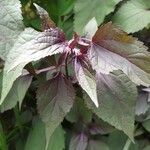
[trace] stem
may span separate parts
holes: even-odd
[[[37,75],[44,72],[50,71],[56,69],[56,67],[54,66],[50,66],[52,67],[48,67],[43,69],[37,70],[35,71]],[[24,75],[27,75],[31,73],[28,72],[26,73],[22,74]]]
[[[38,74],[49,71],[56,69],[56,67],[54,66],[50,66],[52,67],[49,67],[39,70],[36,71],[36,74]]]
[[[129,150],[130,144],[133,142],[128,138],[124,146],[123,150]]]
[[[65,60],[65,68],[66,74],[67,80],[69,76],[68,71],[68,53]]]

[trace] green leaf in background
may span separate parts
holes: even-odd
[[[145,129],[149,132],[150,132],[150,119],[147,120],[142,123],[142,124]]]
[[[137,92],[136,87],[127,77],[127,76],[120,71],[118,71],[114,74],[106,75],[102,75],[98,76],[97,81],[97,87],[99,102],[99,107],[97,108],[91,103],[91,99],[90,101],[86,95],[85,102],[90,110],[91,109],[98,117],[107,122],[118,129],[124,131],[125,135],[126,133],[133,141],[134,124],[134,120],[135,120],[134,116],[135,102],[137,96]]]
[[[27,75],[25,76],[19,77],[14,83],[9,93],[8,94],[0,107],[1,112],[3,112],[12,108],[17,104],[18,101],[19,103],[20,108],[22,103],[22,102],[26,93],[26,92],[28,89],[32,81],[32,77],[31,75]]]
[[[46,144],[45,125],[41,120],[36,118],[36,120],[34,120],[33,127],[30,132],[28,137],[27,142],[25,146],[25,150],[45,150],[46,148]],[[47,150],[63,150],[65,142],[64,133],[64,132],[61,126],[57,128],[56,129],[50,138],[49,143],[48,141],[48,146]]]
[[[87,148],[87,150],[110,150],[107,144],[103,142],[102,142],[99,140],[89,140]]]
[[[98,25],[96,20],[95,17],[91,19],[87,24],[83,30],[83,36],[84,36],[89,39],[92,39],[98,29]]]
[[[61,126],[57,128],[56,129],[53,134],[50,138],[50,139],[47,150],[64,150],[65,148],[65,135],[64,137],[65,133]]]
[[[110,148],[110,150],[123,150],[123,148],[126,142],[127,138],[127,136],[120,131],[115,131],[111,133],[108,138],[108,144]]]
[[[73,17],[70,16],[70,17],[63,22],[62,27],[63,30],[66,34],[67,39],[71,39],[73,35]]]
[[[86,123],[90,122],[92,118],[92,115],[91,111],[87,108],[86,107],[83,101],[84,100],[78,97],[76,97],[74,104],[69,113],[67,114],[66,119],[71,122],[73,123],[75,122],[79,122],[77,121],[82,122],[82,120],[85,124]]]
[[[115,7],[116,4],[122,0],[92,0],[94,1],[88,0],[77,0],[75,4],[74,11],[75,11],[74,24],[74,30],[78,33],[82,34],[83,33],[83,29],[90,20],[94,17],[95,17],[98,24],[99,26],[102,23],[106,15],[107,15],[111,12],[114,11]]]
[[[31,129],[31,130],[28,137],[25,147],[25,150],[45,150],[46,141],[45,130],[45,126],[43,122],[39,119],[36,118],[36,120],[34,120],[33,129]]]
[[[148,26],[149,23],[150,25],[150,1],[148,0],[131,0],[129,1],[128,1],[119,8],[117,12],[113,17],[113,22],[121,26],[125,31],[129,33],[133,33],[143,29],[143,28]]]
[[[138,144],[135,140],[135,143],[133,143],[129,140],[131,139],[128,139],[126,135],[122,132],[115,130],[117,131],[112,132],[109,136],[108,140],[108,144],[110,148],[110,150],[142,150],[140,149],[139,148]],[[129,141],[130,143],[128,144],[127,142]]]
[[[0,150],[8,150],[7,144],[6,137],[4,133],[3,128],[1,122],[0,123]]]
[[[21,5],[19,0],[0,0],[0,8],[1,12],[0,13],[0,46],[0,56],[4,61],[6,58],[8,53],[12,47],[19,35],[24,29],[24,26],[22,21],[23,19],[21,13]]]
[[[142,150],[150,150],[150,145],[149,145],[147,146]]]
[[[49,10],[51,8],[50,12],[58,16],[62,16],[66,15],[72,10],[74,6],[74,1],[76,0],[54,0],[56,1],[52,0],[49,0],[50,7]]]

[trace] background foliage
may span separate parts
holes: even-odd
[[[99,26],[110,21],[120,26],[127,33],[139,38],[149,49],[150,43],[150,0],[59,0],[0,0],[0,7],[1,11],[0,16],[0,90],[1,93],[0,106],[1,113],[0,116],[0,150],[90,150],[150,150],[150,89],[143,86],[137,86],[133,83],[129,81],[128,77],[119,71],[114,74],[105,76],[109,81],[113,80],[114,86],[113,91],[108,91],[107,85],[104,81],[100,80],[100,85],[104,86],[100,94],[102,100],[98,109],[95,107],[89,98],[79,87],[75,85],[76,96],[70,91],[71,98],[67,100],[65,91],[70,83],[66,83],[66,79],[61,77],[54,79],[43,86],[37,87],[53,75],[50,71],[40,74],[41,68],[55,65],[58,57],[49,57],[47,53],[39,53],[38,57],[23,57],[14,65],[14,60],[20,56],[28,56],[27,51],[32,45],[31,39],[37,37],[41,28],[41,20],[33,3],[37,4],[46,10],[56,25],[64,31],[68,39],[71,39],[74,31],[81,35],[83,34],[83,29],[94,16]],[[56,102],[49,103],[48,99],[56,95],[57,91],[61,91],[63,88],[64,92],[60,96],[56,98]],[[58,103],[63,111],[58,112],[57,101],[61,96],[62,101]],[[124,97],[123,101],[118,101],[113,92],[119,97]],[[145,77],[143,80],[145,86],[150,85]],[[85,81],[89,75],[89,72],[85,70]],[[78,75],[78,80],[81,85],[82,79]],[[38,43],[33,49],[35,50],[39,49]],[[73,72],[70,66],[69,75]],[[47,105],[46,109],[42,108],[43,105]],[[87,86],[83,89],[88,92]],[[144,66],[148,71],[149,66]],[[73,97],[75,98],[74,104],[72,101]],[[43,104],[43,98],[47,102]],[[55,80],[59,81],[56,86]],[[48,56],[42,60],[43,56]],[[41,117],[46,124],[41,121]],[[24,76],[21,76],[23,70]],[[54,88],[56,91],[51,92]],[[34,74],[37,69],[36,76]],[[48,89],[49,92],[44,92]],[[30,74],[26,70],[30,71]]]

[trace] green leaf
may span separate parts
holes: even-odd
[[[86,123],[90,122],[92,118],[92,114],[90,110],[87,108],[86,107],[83,101],[84,100],[78,97],[76,97],[75,102],[69,113],[67,114],[66,119],[71,122],[73,123],[75,122],[79,122],[77,121],[82,122],[82,120],[85,124]]]
[[[95,17],[91,19],[87,24],[83,30],[83,34],[86,38],[91,39],[92,39],[92,38],[98,29],[98,25],[96,20]]]
[[[108,140],[108,144],[110,148],[110,150],[127,150],[125,149],[130,150],[139,150],[139,147],[137,141],[134,142],[136,143],[133,143],[129,140],[131,139],[128,139],[126,135],[121,132],[116,130],[116,131],[111,133],[109,136]]]
[[[37,100],[38,110],[41,117],[44,122],[45,122],[48,129],[49,134],[49,138],[50,136],[63,120],[66,115],[70,110],[73,105],[74,100],[75,96],[74,90],[71,82],[67,79],[61,74],[59,74],[54,78],[45,82],[45,83],[38,88],[37,95]]]
[[[107,75],[99,74],[97,76],[97,89],[99,101],[99,106],[97,109],[90,101],[86,95],[85,100],[86,105],[87,103],[88,108],[92,110],[95,114],[103,120],[107,122],[118,129],[124,131],[125,135],[126,133],[133,141],[134,123],[135,99],[136,101],[137,93],[136,86],[120,71],[119,71],[114,74]]]
[[[50,139],[47,150],[61,150],[65,149],[65,139],[64,135],[65,133],[61,126],[57,128],[56,129]]]
[[[51,14],[55,16],[58,16],[59,17],[67,15],[69,13],[71,13],[69,12],[73,9],[75,0],[58,0],[52,1],[54,0],[48,0],[49,5],[46,6],[50,13]]]
[[[131,0],[129,1],[120,7],[117,12],[114,16],[113,18],[113,22],[114,22],[122,27],[125,31],[129,33],[133,33],[138,31],[144,28],[145,27],[147,27],[150,22],[150,2],[147,0]]]
[[[6,137],[4,133],[3,128],[1,122],[0,123],[0,150],[8,150],[7,144]]]
[[[142,124],[145,129],[149,132],[150,132],[150,119],[145,121],[142,123]]]
[[[45,130],[45,126],[43,122],[39,119],[36,118],[36,121],[35,119],[33,127],[30,132],[25,146],[25,150],[43,150],[45,149],[46,141]]]
[[[99,149],[104,150],[110,150],[107,144],[98,140],[90,140],[88,143],[87,150],[101,150]]]
[[[75,18],[74,25],[74,30],[78,33],[82,34],[83,30],[83,29],[90,20],[94,17],[95,17],[98,24],[99,26],[102,23],[106,15],[113,11],[114,11],[115,7],[116,4],[122,0],[93,0],[95,1],[87,0],[77,0],[75,4],[74,11],[75,11],[75,15],[74,20]]]
[[[28,89],[30,85],[32,80],[32,76],[31,75],[27,75],[25,76],[19,77],[14,83],[9,93],[8,94],[0,107],[1,112],[3,112],[12,108],[17,104],[18,101],[19,103],[20,108],[22,103],[22,102],[26,93],[26,92]]]
[[[149,150],[150,149],[150,145],[149,145],[143,148],[145,149],[142,150]]]
[[[108,144],[111,149],[112,150],[123,150],[123,148],[126,142],[127,138],[127,136],[121,132],[117,130],[113,132],[109,135],[108,140]]]
[[[36,118],[33,123],[33,127],[30,132],[25,146],[25,150],[46,150],[46,135],[45,136],[46,131],[45,124],[38,118]],[[51,136],[50,139],[48,143],[48,148],[47,150],[62,150],[64,147],[65,141],[64,136],[64,132],[62,128],[60,127],[58,127]]]
[[[0,16],[0,57],[4,60],[6,60],[7,55],[10,50],[14,44],[20,33],[23,31],[24,27],[22,20],[23,20],[21,13],[21,5],[19,0],[0,0],[0,11],[1,9]]]

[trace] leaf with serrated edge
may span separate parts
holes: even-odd
[[[22,15],[20,14],[22,13],[20,7],[21,9],[21,5],[19,0],[7,0],[9,1],[4,0],[0,0],[0,11],[1,9],[0,16],[0,57],[4,60],[6,60],[7,55],[10,50],[14,44],[16,40],[20,33],[24,30],[24,26],[22,21],[23,19]]]
[[[75,96],[74,90],[71,82],[67,79],[61,74],[59,74],[54,78],[50,80],[49,80],[38,88],[37,95],[37,104],[39,113],[42,119],[46,124],[46,126],[50,126],[49,135],[51,135],[55,129],[63,120],[66,115],[70,110],[73,105],[74,100]]]
[[[147,0],[129,0],[131,1],[127,1],[124,5],[121,6],[113,17],[113,22],[121,26],[124,30],[125,31],[129,33],[133,33],[143,29],[145,27],[147,27],[150,22],[150,2]]]
[[[26,76],[22,76],[17,79],[14,83],[13,86],[10,91],[6,97],[4,101],[0,107],[1,112],[3,112],[12,108],[17,104],[18,101],[21,108],[21,106],[22,102],[26,93],[26,92],[28,89],[30,85],[32,80],[32,76],[30,75],[24,75]]]
[[[99,26],[102,23],[106,15],[110,14],[109,13],[114,11],[115,7],[115,5],[121,1],[122,0],[93,0],[95,1],[87,0],[76,0],[74,8],[75,15],[74,20],[74,29],[77,33],[82,34],[83,29],[90,20],[94,17],[95,17],[98,24]]]
[[[88,123],[91,122],[92,118],[92,114],[94,114],[86,107],[85,106],[83,99],[79,97],[76,97],[74,104],[69,113],[67,114],[65,118],[69,121],[69,122],[74,123],[79,121],[80,122]]]
[[[44,32],[38,32],[33,29],[29,28],[27,28],[19,37],[15,44],[8,55],[5,65],[3,77],[3,83],[2,94],[0,103],[2,103],[9,91],[12,86],[14,81],[22,74],[22,71],[25,65],[32,61],[36,61],[47,56],[50,56],[54,54],[61,53],[63,52],[66,46],[64,42],[61,42],[65,39],[64,38],[60,38],[59,40],[59,36],[63,36],[59,31],[58,29],[53,30],[47,30]]]
[[[118,71],[114,74],[106,75],[99,73],[97,76],[97,89],[100,106],[97,109],[91,102],[87,96],[85,98],[85,104],[86,102],[88,108],[92,110],[98,117],[112,125],[118,129],[121,130],[133,140],[134,124],[135,103],[137,96],[137,91],[136,86],[120,71]]]
[[[78,81],[81,86],[87,93],[90,97],[92,101],[93,101],[97,108],[99,105],[97,97],[96,84],[96,82],[94,77],[86,68],[85,69],[82,65],[79,59],[76,58],[75,60],[75,64],[74,65],[76,77]]]
[[[137,39],[127,35],[127,34],[115,26],[110,22],[102,26],[96,33],[93,38],[93,43],[90,48],[88,52],[88,56],[93,68],[94,69],[98,72],[105,73],[103,74],[108,74],[114,70],[118,70],[119,69],[123,71],[130,79],[138,85],[142,85],[149,86],[150,84],[150,52],[148,52],[146,47],[144,46],[142,42],[138,41]]]

